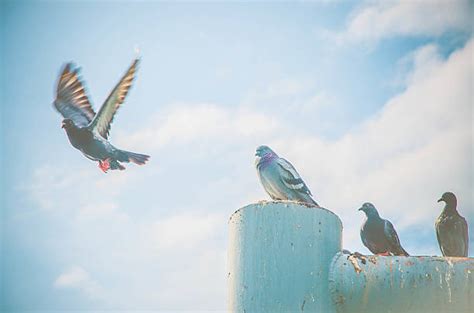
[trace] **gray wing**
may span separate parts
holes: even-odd
[[[464,257],[467,257],[469,252],[469,242],[468,227],[467,220],[466,222],[465,218],[461,217],[462,223],[461,222],[461,227],[463,231],[464,249],[464,254],[463,252]]]
[[[114,116],[120,106],[124,101],[127,94],[131,86],[136,72],[139,59],[135,59],[134,61],[125,74],[110,94],[89,126],[88,126],[90,130],[97,131],[103,138],[107,139],[108,137],[111,124],[113,122]]]
[[[443,255],[445,255],[445,252],[443,247],[442,240],[440,232],[440,226],[441,220],[442,219],[438,218],[435,223],[435,227],[437,239],[439,246],[440,249]]]
[[[374,221],[367,219],[361,227],[360,232],[360,236],[363,243],[371,252],[375,254],[380,253],[386,252],[387,247],[386,246],[386,242],[385,238],[381,235],[373,232],[379,228],[375,227],[369,227],[369,223],[373,225]],[[373,231],[369,232],[369,230],[370,229]]]
[[[94,111],[87,96],[86,91],[79,77],[79,69],[74,67],[72,63],[65,64],[65,66],[58,80],[56,95],[56,99],[54,102],[54,107],[61,113],[64,118],[69,118],[78,126],[83,127],[88,125],[95,115]]]
[[[295,190],[299,192],[307,194],[311,196],[311,192],[298,173],[291,163],[286,160],[282,158],[278,158],[277,163],[279,166],[281,177],[284,185],[290,189]]]
[[[360,231],[360,236],[363,243],[372,253],[377,253],[378,250],[376,244],[368,240],[364,230],[363,231],[363,226]]]
[[[385,219],[384,224],[384,232],[385,236],[391,247],[392,253],[396,255],[408,255],[408,254],[402,247],[400,243],[399,238],[391,222]]]
[[[443,256],[448,256],[467,257],[468,253],[468,226],[466,220],[461,216],[457,215],[451,216],[447,216],[438,218],[436,225],[436,229],[438,242]]]

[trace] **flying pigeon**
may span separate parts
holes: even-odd
[[[319,207],[319,206],[313,198],[310,191],[294,167],[286,160],[280,157],[271,149],[267,146],[259,146],[256,150],[256,154],[257,158],[255,163],[258,175],[265,190],[273,200],[290,200],[307,203],[308,204]]]
[[[437,238],[443,256],[462,257],[467,257],[468,253],[468,225],[464,217],[461,216],[456,209],[457,205],[457,200],[455,195],[451,192],[445,192],[437,202],[445,202],[445,207],[435,223]]]
[[[139,60],[135,59],[133,63],[119,82],[112,91],[96,115],[87,96],[84,86],[79,77],[79,69],[74,67],[72,63],[66,64],[60,74],[57,86],[57,94],[54,102],[54,106],[63,117],[62,126],[65,130],[72,146],[79,150],[88,158],[99,163],[99,168],[105,173],[109,170],[123,170],[126,168],[119,162],[132,162],[139,165],[145,164],[150,159],[148,155],[140,154],[122,150],[115,147],[108,141],[109,130],[115,114],[118,109],[123,102],[132,84]]]
[[[391,222],[380,217],[379,214],[373,204],[369,203],[364,203],[362,207],[358,210],[364,212],[367,217],[359,232],[363,243],[372,253],[382,255],[408,256],[409,254],[402,248],[397,234]]]

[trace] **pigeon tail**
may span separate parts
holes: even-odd
[[[110,169],[113,170],[125,170],[125,167],[122,165],[116,160],[110,160]]]
[[[132,162],[138,165],[142,165],[146,163],[149,160],[150,156],[142,154],[130,152],[129,151],[119,150],[117,160],[121,162]]]
[[[409,256],[408,252],[401,246],[401,245],[397,247],[393,247],[390,251],[386,251],[392,254],[394,256]]]
[[[317,207],[320,207],[318,203],[311,197],[309,197],[310,200],[312,204],[313,204]]]
[[[311,197],[312,196],[308,194],[304,194],[302,195],[298,195],[300,196],[298,201],[304,202],[304,203],[312,205],[316,207],[317,207],[321,208],[317,202]]]

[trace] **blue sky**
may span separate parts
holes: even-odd
[[[227,219],[239,207],[268,197],[260,186],[253,166],[255,146],[267,143],[296,166],[320,204],[337,213],[344,223],[344,247],[366,253],[357,233],[363,218],[357,209],[364,201],[372,201],[394,224],[406,249],[413,255],[439,255],[433,224],[442,207],[435,202],[444,191],[451,190],[458,195],[460,212],[474,225],[473,177],[472,94],[473,77],[472,4],[467,1],[431,2],[322,2],[276,3],[44,2],[1,2],[1,177],[1,307],[4,311],[85,309],[225,310]],[[73,60],[80,68],[92,103],[97,110],[136,55],[138,47],[142,61],[134,85],[112,126],[111,139],[118,147],[152,155],[150,162],[142,167],[128,165],[126,171],[103,174],[94,164],[71,147],[60,125],[61,117],[52,107],[57,76],[63,63]]]

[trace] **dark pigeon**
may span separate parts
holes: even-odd
[[[363,244],[373,253],[381,255],[410,256],[402,247],[397,234],[391,222],[381,218],[373,204],[369,203],[364,203],[362,207],[358,209],[366,214],[367,218],[361,228],[360,233]]]
[[[468,225],[464,217],[459,214],[457,210],[457,200],[455,195],[451,192],[445,192],[437,202],[445,202],[445,207],[435,223],[437,238],[443,256],[460,257],[467,257],[468,253],[468,246],[469,242],[468,235]]]
[[[85,89],[79,77],[79,69],[74,67],[72,63],[66,64],[58,80],[56,100],[54,102],[54,107],[63,115],[62,128],[64,128],[72,145],[83,153],[88,158],[94,161],[98,161],[100,169],[105,172],[108,170],[123,170],[126,168],[119,162],[132,162],[139,165],[145,164],[150,159],[148,155],[140,154],[122,150],[115,147],[108,141],[109,130],[117,110],[124,101],[133,81],[139,60],[140,59],[136,59],[110,94],[96,115],[87,96]]]

